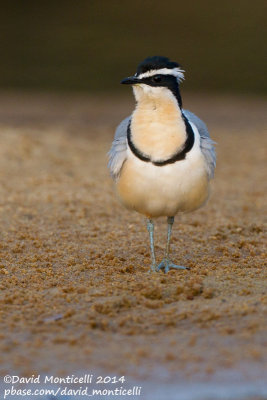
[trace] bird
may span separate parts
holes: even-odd
[[[151,266],[150,271],[157,272],[161,270],[166,273],[171,269],[182,270],[191,268],[174,264],[170,258],[170,243],[174,218],[179,213],[186,213],[196,210],[205,204],[209,196],[210,190],[210,182],[213,177],[216,164],[215,142],[211,139],[206,124],[191,111],[183,109],[180,87],[181,83],[184,79],[184,71],[179,63],[175,62],[164,56],[149,56],[139,64],[135,74],[122,80],[120,84],[132,86],[136,103],[134,111],[118,125],[108,156],[108,166],[111,176],[115,182],[116,192],[123,205],[130,210],[135,211],[147,217],[147,229],[149,233],[151,257]],[[163,260],[157,266],[154,245],[154,225],[157,217],[167,217],[167,242]]]

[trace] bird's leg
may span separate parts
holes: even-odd
[[[170,241],[172,232],[172,227],[174,223],[174,217],[168,217],[167,220],[168,227],[167,230],[167,241],[165,255],[165,259],[168,260],[169,260]]]
[[[170,242],[172,230],[172,228],[174,221],[174,217],[168,217],[167,220],[168,225],[167,236],[167,241],[165,253],[165,257],[161,263],[157,266],[157,271],[161,270],[159,269],[164,269],[164,271],[166,274],[169,270],[170,269],[189,269],[189,268],[182,266],[176,265],[171,262],[169,258]]]
[[[147,227],[149,234],[150,240],[151,258],[152,262],[151,269],[154,273],[156,270],[156,263],[154,247],[154,222],[150,219],[148,219],[147,226]]]

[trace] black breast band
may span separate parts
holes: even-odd
[[[136,157],[145,162],[150,162],[156,166],[163,166],[174,163],[181,160],[185,159],[186,155],[192,148],[194,144],[194,133],[192,128],[186,117],[182,113],[182,115],[186,128],[187,137],[185,142],[183,148],[176,153],[170,158],[166,160],[152,161],[150,157],[139,150],[134,144],[131,137],[131,119],[129,122],[127,129],[127,138],[128,144],[131,150]]]

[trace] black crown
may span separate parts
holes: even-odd
[[[149,57],[144,60],[138,65],[137,70],[137,75],[144,73],[150,70],[155,70],[165,68],[172,69],[180,66],[178,63],[170,61],[169,58],[161,56],[152,56],[154,57]]]

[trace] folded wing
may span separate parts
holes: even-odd
[[[131,117],[127,117],[120,123],[116,130],[114,139],[110,150],[108,154],[109,160],[108,166],[112,177],[115,181],[119,177],[122,167],[126,159],[127,155],[127,128]]]
[[[207,167],[208,174],[210,179],[213,178],[214,174],[214,170],[216,165],[216,153],[214,147],[215,142],[211,139],[206,125],[203,121],[194,114],[188,110],[183,110],[184,115],[188,118],[189,122],[192,122],[197,128],[199,132],[200,136],[200,144],[201,150],[205,158]]]

